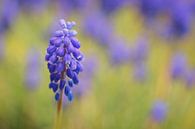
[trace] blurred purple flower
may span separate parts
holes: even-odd
[[[111,37],[113,34],[112,35],[113,30],[110,24],[107,20],[105,16],[101,13],[99,12],[95,12],[85,18],[84,20],[83,27],[85,33],[91,37],[98,41],[99,44],[105,46],[109,46],[110,41],[109,41]]]
[[[186,74],[187,70],[187,65],[186,56],[185,58],[184,54],[180,53],[175,54],[172,58],[171,65],[171,75],[173,79],[183,79]]]
[[[180,1],[176,1],[176,3],[172,4],[174,5],[170,7],[170,28],[169,32],[170,30],[170,35],[177,38],[184,36],[190,31],[191,27],[191,19],[192,21],[191,17],[192,15],[189,4],[185,3],[185,1],[182,2],[181,0]]]
[[[133,49],[132,50],[131,55],[132,57],[131,56],[133,63],[135,63],[145,61],[147,59],[149,50],[149,45],[147,39],[142,37],[143,38],[139,38],[136,43]]]
[[[153,30],[159,29],[159,27],[164,31],[163,34],[165,37],[170,38],[179,38],[184,36],[189,33],[191,29],[192,15],[192,6],[189,1],[181,0],[138,0],[140,1],[135,3],[137,4],[140,11],[140,12],[144,17],[146,21],[145,23],[147,23],[152,27],[152,31]],[[166,15],[168,17],[164,18],[166,17],[161,17],[161,18],[158,16],[164,16]],[[164,20],[161,19],[163,18]],[[168,19],[168,23],[167,21]]]
[[[167,106],[163,101],[157,101],[155,102],[154,102],[153,106],[152,104],[151,114],[150,114],[153,121],[158,122],[163,122],[165,120],[167,113],[167,109],[168,111]]]
[[[15,1],[9,0],[3,0],[2,3],[2,5],[0,5],[0,34],[3,33],[9,29],[12,24],[15,20],[16,16],[18,12],[18,5],[17,1],[13,0]]]
[[[38,50],[34,49],[32,49],[28,52],[27,59],[26,69],[25,73],[26,71],[25,79],[25,83],[27,87],[27,89],[32,90],[36,89],[39,86],[41,78],[40,71],[41,70],[40,67],[41,67],[40,56],[41,55]]]
[[[108,50],[109,56],[112,64],[122,64],[129,61],[130,57],[130,47],[128,47],[122,39],[118,38],[113,36],[112,41],[111,39],[109,44]]]
[[[47,6],[49,1],[47,0],[18,0],[20,7],[21,9],[22,7],[25,11],[26,12],[32,12],[37,13],[38,12],[39,13],[44,10]]]
[[[105,14],[110,14],[115,12],[124,6],[127,1],[128,0],[101,0],[99,1],[100,3],[100,7]]]
[[[112,63],[115,64],[120,64],[125,62],[126,60],[127,62],[130,57],[130,50],[121,38],[119,38],[113,33],[113,29],[111,25],[106,18],[101,12],[95,12],[95,13],[91,15],[84,20],[84,30],[86,34],[98,41],[99,44],[103,46],[107,49]]]
[[[138,6],[139,6],[141,14],[148,20],[154,20],[154,18],[155,18],[163,12],[161,11],[163,11],[166,4],[166,2],[165,2],[166,0],[139,0]]]
[[[50,79],[49,88],[53,90],[55,97],[56,101],[60,101],[60,93],[61,95],[64,91],[64,94],[71,102],[73,100],[72,87],[76,85],[78,85],[79,81],[78,74],[83,71],[83,67],[81,63],[84,57],[80,50],[81,45],[79,41],[76,37],[77,33],[73,28],[76,24],[76,22],[65,21],[64,19],[60,19],[59,22],[59,26],[60,28],[58,30],[54,32],[49,41],[48,47],[46,51],[45,59],[47,62],[47,66],[50,73]]]

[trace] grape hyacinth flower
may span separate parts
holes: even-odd
[[[167,111],[167,105],[162,101],[156,101],[153,105],[152,109],[151,110],[151,114],[150,114],[153,121],[158,122],[158,123],[164,121],[165,117],[166,119]]]
[[[63,92],[70,102],[73,98],[73,94],[71,88],[78,84],[79,82],[78,75],[83,69],[81,62],[83,58],[83,54],[81,53],[79,49],[80,47],[80,43],[76,37],[77,33],[76,31],[72,29],[76,24],[75,22],[66,22],[66,21],[62,19],[59,21],[60,29],[56,31],[50,39],[48,48],[47,49],[47,53],[45,57],[45,59],[48,63],[48,67],[50,74],[50,81],[49,88],[52,89],[55,94],[55,100],[57,101],[63,98]]]

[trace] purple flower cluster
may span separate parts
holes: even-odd
[[[165,120],[167,113],[167,105],[162,101],[156,101],[153,105],[151,111],[151,116],[152,120],[154,120],[156,122],[161,122]]]
[[[190,32],[192,19],[193,15],[192,6],[190,3],[191,2],[187,2],[184,0],[139,0],[138,5],[138,7],[141,13],[146,20],[148,24],[154,26],[154,23],[156,23],[158,29],[155,31],[158,31],[160,25],[162,30],[159,31],[165,31],[165,34],[166,38],[180,38],[184,36]],[[165,20],[166,21],[165,23],[163,22]],[[164,16],[165,16],[166,14],[166,18]],[[163,21],[162,19],[163,16],[163,20],[164,19]],[[160,20],[159,18],[160,16]]]
[[[81,53],[79,49],[80,47],[80,43],[76,37],[77,33],[76,31],[71,29],[77,24],[74,22],[66,22],[65,20],[61,19],[59,23],[60,25],[60,29],[56,31],[50,39],[49,44],[45,58],[48,63],[48,67],[50,74],[50,81],[49,88],[52,89],[55,94],[55,99],[58,101],[60,98],[60,93],[64,93],[70,101],[73,99],[73,94],[71,88],[79,83],[78,75],[83,69],[81,62],[83,58],[83,54]]]
[[[115,65],[120,65],[125,63],[129,63],[131,61],[134,67],[134,76],[136,80],[140,81],[144,81],[146,76],[145,77],[147,70],[146,61],[148,54],[149,45],[146,38],[144,37],[139,38],[134,47],[134,48],[129,47],[124,41],[124,39],[115,34],[111,25],[106,17],[100,12],[96,12],[95,14],[90,16],[85,19],[84,24],[84,30],[86,34],[98,41],[98,43],[106,49],[109,56],[110,62]],[[101,26],[107,26],[106,28]]]
[[[93,38],[102,46],[106,49],[110,57],[110,59],[111,63],[116,64],[121,64],[127,61],[130,57],[130,51],[128,47],[125,43],[123,39],[115,34],[113,30],[114,30],[106,17],[100,12],[95,12],[94,14],[87,17],[86,18],[84,22],[84,30],[87,35]],[[104,27],[101,26],[106,26],[106,28]]]

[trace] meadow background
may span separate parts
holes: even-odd
[[[80,84],[74,88],[74,99],[71,103],[65,100],[63,107],[63,129],[195,129],[195,62],[195,40],[194,31],[195,1],[175,0],[85,0],[1,0],[0,3],[0,129],[49,129],[53,128],[56,112],[56,103],[53,92],[48,88],[49,80],[49,74],[45,57],[46,51],[51,34],[55,31],[59,19],[63,18],[68,21],[75,21],[77,24],[75,28],[78,33],[78,38],[81,43],[81,50],[84,54],[85,58],[83,62],[84,70],[80,75]],[[173,19],[174,16],[178,18],[176,22]]]

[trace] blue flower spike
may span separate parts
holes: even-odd
[[[83,59],[83,55],[80,51],[79,48],[80,50],[81,45],[79,41],[76,37],[77,33],[77,31],[73,30],[73,28],[76,24],[74,21],[72,22],[67,21],[67,23],[64,19],[60,19],[59,21],[60,29],[54,32],[49,41],[49,44],[47,49],[46,50],[46,54],[45,59],[47,62],[47,66],[50,73],[50,79],[49,88],[52,89],[55,95],[55,100],[59,102],[62,92],[67,97],[69,101],[73,101],[73,94],[71,88],[79,83],[79,78],[78,76],[81,71],[82,73],[82,66],[81,62]]]

